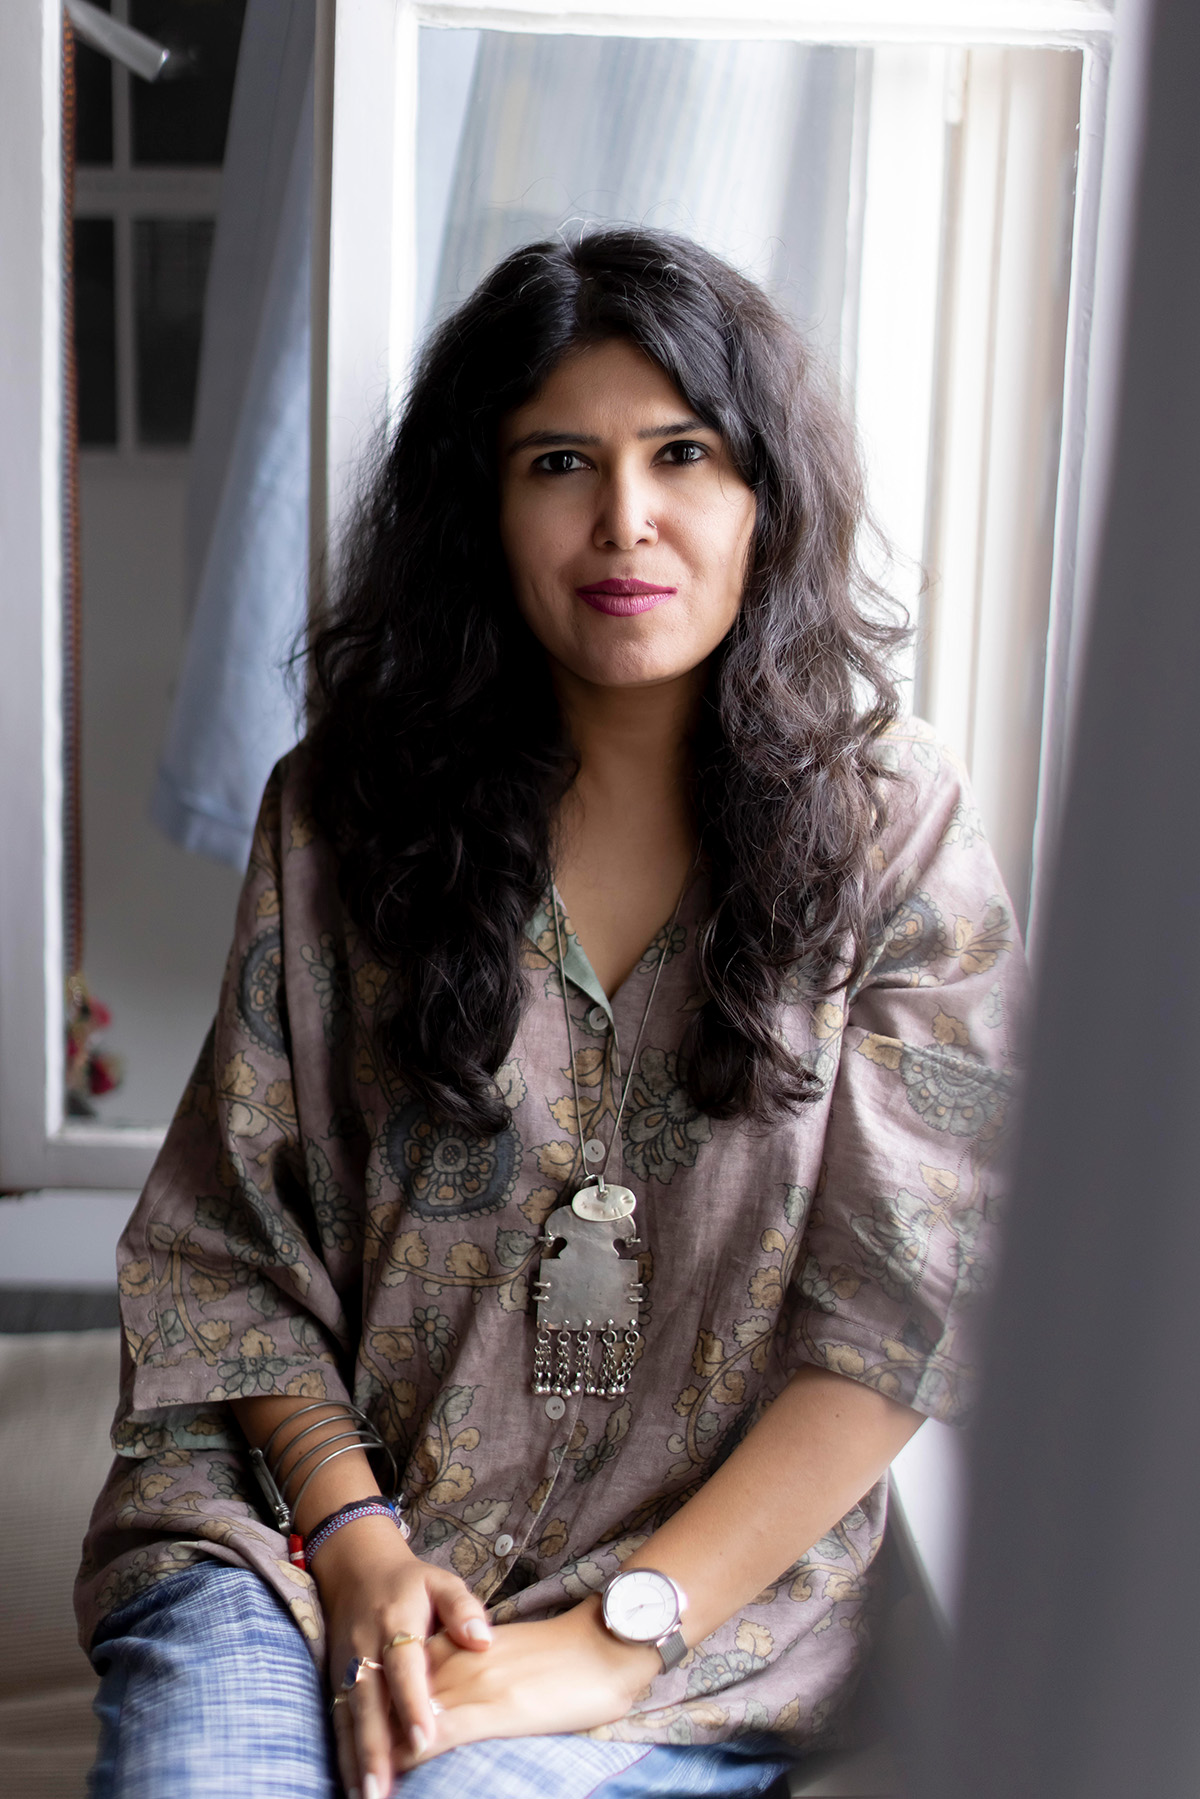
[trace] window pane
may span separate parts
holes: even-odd
[[[76,163],[88,165],[111,165],[113,158],[113,97],[111,60],[75,38],[76,129]],[[111,11],[111,0],[94,0],[103,11]]]
[[[110,218],[81,218],[74,221],[74,311],[79,441],[81,446],[114,446],[117,441],[117,414],[114,221]]]
[[[711,42],[427,29],[421,32],[419,105],[418,316],[424,324],[447,312],[501,256],[522,243],[603,222],[645,224],[694,237],[762,281],[801,323],[814,329],[835,357],[839,354],[851,197],[857,52],[770,42]]]
[[[179,446],[190,441],[194,409],[204,298],[214,227],[212,219],[139,219],[134,222],[134,280],[138,442],[146,446]]]
[[[218,166],[223,159],[245,0],[131,0],[130,23],[169,49],[171,56],[158,80],[152,83],[135,80],[130,83],[132,111],[132,159],[135,164]]]

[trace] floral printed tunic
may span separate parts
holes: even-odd
[[[544,1222],[578,1177],[575,1107],[549,896],[527,927],[528,1004],[499,1080],[512,1123],[487,1140],[434,1120],[383,1063],[372,1025],[388,978],[341,908],[332,858],[306,807],[303,748],[278,766],[264,799],[217,1018],[119,1251],[125,1366],[113,1438],[118,1457],[93,1515],[77,1597],[85,1641],[103,1616],[153,1581],[204,1555],[255,1569],[281,1596],[320,1659],[323,1626],[315,1589],[262,1509],[227,1400],[246,1395],[355,1399],[395,1449],[414,1550],[461,1575],[503,1621],[549,1616],[595,1589],[699,1487],[801,1365],[829,1368],[931,1416],[957,1418],[969,1389],[968,1317],[997,1190],[996,1157],[1010,1096],[1011,1009],[1022,982],[1012,917],[960,771],[920,724],[905,725],[886,740],[888,821],[873,852],[887,914],[857,989],[815,1002],[795,990],[781,1007],[780,1025],[824,1079],[823,1095],[768,1129],[697,1112],[680,1077],[680,1047],[699,985],[694,944],[704,913],[703,879],[610,1000],[568,927],[565,961],[584,1134],[608,1139],[618,1105],[621,1046],[633,1044],[659,959],[663,973],[636,1062],[621,1128],[624,1180],[638,1196],[644,1339],[624,1397],[573,1396],[564,1411],[531,1391],[536,1328],[530,1298]],[[767,1728],[809,1745],[831,1726],[863,1652],[887,1494],[881,1482],[822,1540],[646,1692],[626,1719],[598,1734],[658,1742],[702,1742]]]

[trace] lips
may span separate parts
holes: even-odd
[[[654,584],[634,579],[609,578],[600,582],[579,587],[575,590],[579,598],[595,609],[611,616],[632,616],[649,610],[671,597],[678,591],[675,587]]]

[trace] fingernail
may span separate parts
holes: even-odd
[[[418,1756],[423,1755],[428,1747],[428,1739],[426,1734],[420,1726],[414,1725],[411,1729],[411,1740],[414,1754]],[[372,1799],[369,1794],[366,1799]]]
[[[381,1792],[379,1782],[373,1774],[369,1773],[364,1776],[363,1785],[363,1799],[381,1799]]]
[[[479,1641],[490,1641],[491,1631],[483,1619],[473,1618],[464,1625],[464,1634],[469,1638]]]
[[[430,1699],[430,1709],[435,1716],[443,1714],[444,1706],[435,1699]]]

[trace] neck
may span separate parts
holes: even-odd
[[[678,830],[684,820],[690,837],[689,765],[690,743],[705,682],[704,667],[668,682],[640,688],[602,688],[579,680],[566,670],[554,669],[555,684],[566,728],[579,760],[579,772],[569,797],[569,812],[657,819],[659,828]]]
[[[675,681],[651,688],[602,690],[556,672],[556,684],[567,730],[579,758],[579,773],[560,809],[555,832],[555,876],[572,921],[605,992],[615,993],[673,910],[695,853],[696,838],[689,779],[689,748],[705,677],[703,669]]]

